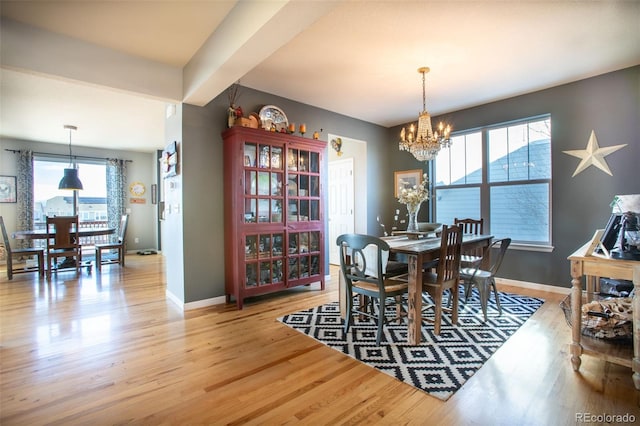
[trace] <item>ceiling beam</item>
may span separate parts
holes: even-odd
[[[0,27],[0,44],[2,52],[1,67],[9,69],[91,84],[134,93],[153,98],[180,102],[182,98],[182,69],[157,62],[137,57],[66,36],[3,18]]]
[[[285,1],[253,2],[238,2],[218,28],[207,40],[185,67],[183,75],[184,102],[199,106],[204,106],[278,49],[336,6],[340,2],[324,1],[313,2],[297,0]]]

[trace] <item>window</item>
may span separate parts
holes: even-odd
[[[436,221],[442,223],[453,223],[454,218],[483,217],[485,221],[485,232],[491,232],[496,238],[511,237],[515,243],[538,245],[550,245],[551,239],[550,214],[551,184],[551,121],[549,115],[457,134],[452,137],[452,146],[441,151],[435,161],[434,201]]]
[[[34,160],[34,219],[35,229],[44,228],[46,216],[59,215],[73,215],[73,191],[57,189],[59,182],[63,175],[63,170],[69,167],[68,161],[39,157]],[[83,185],[83,190],[78,192],[78,208],[77,213],[81,222],[107,222],[106,185],[106,165],[102,163],[78,162],[79,176]]]

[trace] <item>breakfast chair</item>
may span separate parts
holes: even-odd
[[[78,216],[55,216],[46,218],[46,228],[48,233],[46,250],[47,256],[47,278],[50,279],[53,270],[57,271],[60,269],[75,268],[78,274],[82,265],[82,250],[79,237],[79,223]],[[60,257],[65,258],[62,265],[55,268],[51,265]]]
[[[465,289],[465,304],[470,294],[473,286],[477,287],[479,295],[484,318],[485,322],[487,319],[487,306],[490,293],[493,288],[495,299],[499,314],[501,316],[501,309],[498,291],[496,287],[495,278],[503,260],[506,252],[511,242],[511,238],[503,238],[495,241],[484,250],[484,256],[490,256],[491,249],[500,246],[498,254],[492,260],[493,262],[488,270],[479,269],[483,259],[478,260],[474,266],[462,268],[460,274],[460,279],[463,281]]]
[[[95,256],[96,268],[99,273],[101,270],[101,265],[106,264],[120,264],[121,268],[125,266],[125,239],[129,215],[124,213],[121,218],[119,229],[118,240],[112,243],[96,244],[95,247]],[[102,252],[105,250],[117,250],[117,259],[109,258],[102,258]]]
[[[483,219],[474,219],[468,218],[462,219],[454,218],[454,225],[460,226],[462,230],[462,235],[466,234],[479,235],[483,234]],[[482,248],[465,250],[462,254],[461,261],[462,266],[469,266],[475,264],[478,260],[482,258],[483,254]]]
[[[37,271],[41,277],[44,276],[44,249],[33,248],[13,249],[12,250],[4,222],[3,217],[0,215],[0,224],[6,255],[6,266],[7,278],[12,281],[13,277],[13,274],[22,273],[35,272]],[[37,267],[27,266],[19,268],[13,266],[13,257],[29,257],[31,256],[36,256],[38,262]]]
[[[434,303],[428,306],[423,309],[423,313],[427,310],[434,308],[435,316],[433,320],[423,316],[423,320],[434,322],[434,333],[439,336],[440,332],[442,316],[443,311],[451,313],[451,324],[457,324],[458,316],[458,301],[459,297],[458,290],[459,286],[462,232],[460,227],[455,225],[451,226],[443,225],[441,236],[441,245],[438,262],[434,272],[424,271],[423,274],[422,291],[428,293]],[[450,293],[450,298],[453,304],[451,308],[445,307],[443,303],[443,295],[447,289]]]
[[[386,306],[392,306],[388,302],[389,297],[396,306],[396,320],[402,316],[401,298],[408,288],[408,279],[406,274],[390,276],[391,272],[386,270],[389,253],[389,246],[385,241],[377,237],[359,234],[343,234],[338,237],[336,242],[339,247],[341,272],[345,281],[346,303],[345,333],[348,333],[354,314],[374,319],[378,326],[377,331],[376,344],[380,345],[382,337],[384,323],[389,322],[385,317]],[[371,303],[363,303],[363,297],[358,307],[354,306],[354,295],[366,296]],[[377,300],[377,313],[374,305]]]

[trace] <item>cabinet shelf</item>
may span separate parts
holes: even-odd
[[[238,309],[242,308],[244,298],[317,282],[324,290],[324,223],[323,216],[324,194],[321,186],[323,171],[323,156],[326,146],[326,142],[285,134],[241,127],[234,127],[222,133],[224,142],[225,216],[225,276],[227,303],[234,299]]]

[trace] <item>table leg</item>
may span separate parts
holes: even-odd
[[[571,296],[572,335],[573,342],[570,347],[571,355],[571,361],[574,371],[578,371],[580,367],[581,363],[580,357],[583,351],[581,344],[581,316],[582,294],[581,281],[582,283],[582,264],[578,261],[572,261],[571,266],[572,285]]]
[[[632,367],[633,373],[632,378],[636,389],[640,390],[640,293],[640,266],[635,266],[633,273],[634,295],[632,302],[633,314],[632,312],[633,324],[633,337],[634,353],[632,363]]]
[[[420,344],[421,340],[421,324],[422,320],[421,316],[422,302],[422,256],[412,255],[408,256],[408,343],[414,345]]]
[[[340,316],[342,319],[346,319],[346,299],[345,280],[343,276],[342,270],[343,269],[339,268],[338,276],[339,292],[339,302]]]

